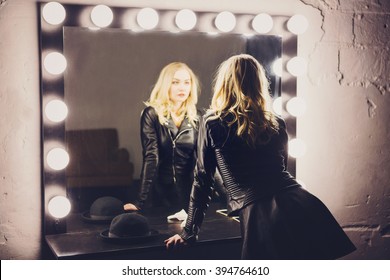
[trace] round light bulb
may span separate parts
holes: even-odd
[[[70,212],[71,208],[71,205],[70,200],[63,196],[56,196],[51,199],[50,200],[48,204],[48,210],[51,215],[56,218],[63,218],[67,216]]]
[[[302,15],[300,15],[298,14],[293,16],[288,20],[287,25],[287,29],[292,33],[298,35],[302,34],[308,29],[309,23],[307,19]]]
[[[283,67],[282,58],[279,58],[275,60],[272,64],[272,69],[273,73],[277,76],[282,77],[283,71]]]
[[[215,25],[220,31],[225,32],[229,32],[233,30],[236,24],[236,19],[234,15],[230,12],[226,11],[219,13],[215,19]]]
[[[190,30],[194,28],[196,24],[197,20],[196,14],[191,10],[187,9],[183,9],[178,12],[175,18],[175,22],[178,27],[183,30]]]
[[[110,25],[112,23],[113,19],[113,13],[111,9],[108,6],[104,5],[98,5],[94,7],[91,12],[91,19],[94,24],[99,27],[106,27]]]
[[[290,140],[288,144],[288,152],[291,157],[296,158],[302,157],[306,152],[306,144],[300,139],[295,138],[295,139]]]
[[[48,152],[47,157],[47,163],[51,169],[52,168],[54,170],[60,170],[65,169],[69,162],[69,154],[62,148],[54,148]]]
[[[138,25],[144,29],[149,30],[150,30],[156,27],[159,21],[159,16],[156,10],[155,10],[151,8],[144,8],[140,10],[137,15],[137,21]]]
[[[68,109],[66,105],[63,101],[59,100],[53,100],[49,102],[48,102],[45,107],[45,113],[48,119],[52,121],[57,123],[62,121],[66,118],[68,113]]]
[[[296,76],[296,77],[305,75],[307,72],[307,63],[305,59],[297,56],[292,58],[288,61],[286,66],[288,71],[291,75]]]
[[[273,27],[273,20],[271,16],[267,14],[263,13],[259,14],[253,19],[252,24],[253,29],[257,32],[261,34],[265,34],[269,32]]]
[[[48,54],[47,54],[44,60],[44,68],[50,73],[56,75],[60,74],[64,72],[67,66],[67,62],[65,58],[61,53],[57,52],[52,52]]]
[[[301,116],[305,113],[306,109],[306,103],[304,99],[299,97],[293,97],[287,102],[286,107],[287,111],[292,115],[296,117]]]
[[[272,104],[272,108],[274,112],[278,115],[282,115],[283,110],[282,107],[282,97],[278,97],[274,99]]]
[[[60,24],[65,20],[66,14],[65,8],[59,3],[57,2],[49,2],[43,7],[42,14],[46,22],[52,25],[56,25]]]

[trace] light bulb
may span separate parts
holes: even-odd
[[[52,25],[57,25],[63,22],[66,16],[66,12],[65,9],[60,3],[56,2],[49,2],[43,7],[42,14],[45,21]]]
[[[178,12],[175,18],[175,22],[178,27],[183,30],[189,30],[193,29],[196,24],[197,20],[196,14],[191,10],[187,9],[183,9]]]
[[[287,111],[292,115],[296,117],[301,116],[305,113],[306,109],[306,103],[304,99],[300,97],[293,97],[287,102],[286,107]]]
[[[99,27],[106,27],[110,25],[112,23],[113,19],[113,13],[111,9],[108,6],[104,5],[98,5],[94,7],[91,12],[91,19],[94,24]]]
[[[300,139],[297,138],[290,140],[288,144],[288,152],[291,157],[296,158],[302,157],[306,152],[306,144]]]
[[[48,204],[48,210],[51,215],[56,218],[63,218],[67,216],[70,212],[71,208],[71,205],[70,200],[63,196],[56,196],[51,199],[50,200]]]
[[[274,112],[278,115],[282,115],[283,110],[282,107],[282,97],[278,97],[274,99],[272,104],[272,108]]]
[[[300,15],[298,14],[293,16],[288,20],[287,25],[287,29],[292,33],[298,35],[302,34],[308,29],[309,23],[307,19],[302,15]]]
[[[137,15],[137,22],[141,28],[148,30],[152,29],[156,27],[159,21],[159,17],[158,12],[151,8],[144,8],[140,10]]]
[[[272,70],[274,74],[280,77],[282,77],[283,71],[283,67],[282,58],[279,58],[275,60],[272,64]]]
[[[271,16],[267,14],[263,13],[259,14],[253,19],[252,24],[253,29],[257,32],[261,34],[265,34],[269,32],[273,27],[273,20]]]
[[[225,11],[218,14],[215,20],[215,24],[218,29],[223,32],[229,32],[233,30],[236,24],[236,19],[234,15],[231,12]]]
[[[305,59],[297,56],[292,58],[288,61],[286,66],[288,71],[291,75],[296,76],[296,77],[305,75],[307,72],[307,63]]]
[[[60,170],[65,169],[69,162],[69,154],[62,148],[54,148],[48,152],[47,157],[47,164],[50,165],[48,166],[54,170]]]
[[[57,52],[52,52],[48,54],[47,54],[45,58],[44,59],[44,68],[50,73],[56,75],[60,74],[64,72],[67,66],[67,62],[65,58],[61,53]]]
[[[53,100],[49,102],[48,102],[45,107],[45,113],[48,119],[52,121],[57,123],[62,121],[66,118],[68,113],[68,109],[66,105],[63,101],[59,100]]]

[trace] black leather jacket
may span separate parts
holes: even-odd
[[[141,186],[138,201],[134,204],[139,207],[142,207],[148,196],[149,191],[155,187],[160,187],[165,185],[174,184],[178,181],[188,181],[191,188],[193,176],[193,172],[195,164],[196,144],[198,133],[198,128],[192,126],[186,117],[178,129],[170,118],[163,126],[159,121],[157,113],[153,107],[146,107],[141,114],[141,138],[143,153],[143,164],[141,174]]]
[[[236,135],[235,126],[229,127],[226,120],[214,119],[207,113],[201,121],[199,130],[198,147],[198,156],[186,225],[180,235],[184,240],[190,241],[195,239],[210,201],[213,181],[213,175],[216,169],[221,173],[227,194],[227,208],[230,216],[237,215],[240,209],[259,199],[273,195],[280,189],[298,184],[286,170],[287,162],[287,145],[288,139],[285,122],[279,118],[279,129],[266,144],[257,144],[255,148],[250,148],[244,140]]]

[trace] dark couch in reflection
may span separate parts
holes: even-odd
[[[73,207],[74,211],[83,211],[87,209],[92,201],[98,197],[104,195],[109,195],[116,196],[121,199],[130,191],[133,181],[134,165],[129,159],[129,153],[126,149],[119,147],[118,131],[114,128],[103,128],[101,129],[69,130],[65,134],[67,147],[70,155],[70,162],[66,170],[66,176],[68,195],[72,200]]]

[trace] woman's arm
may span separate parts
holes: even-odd
[[[285,121],[283,119],[279,118],[279,133],[281,140],[282,147],[282,151],[281,152],[284,159],[284,164],[285,170],[287,170],[288,158],[288,137],[286,125]]]
[[[182,232],[179,234],[182,239],[186,241],[194,241],[196,238],[203,220],[211,198],[214,174],[215,173],[216,165],[215,153],[212,147],[209,135],[207,131],[205,119],[201,119],[199,126],[199,131],[197,145],[197,159],[194,174],[194,180],[191,193],[187,220]]]
[[[143,152],[143,162],[141,174],[141,185],[139,194],[138,201],[134,203],[137,208],[141,208],[144,204],[148,196],[149,192],[157,177],[157,168],[159,163],[158,142],[158,138],[156,128],[157,125],[159,125],[158,117],[153,108],[148,107],[142,112],[140,121],[141,135],[141,140]]]

